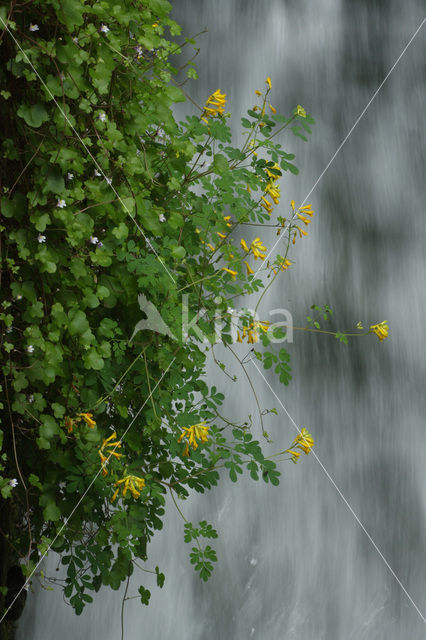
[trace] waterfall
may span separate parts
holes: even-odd
[[[350,328],[360,320],[367,326],[388,319],[391,336],[381,344],[374,335],[352,340],[347,347],[330,336],[296,333],[290,347],[294,380],[285,388],[273,376],[266,376],[279,401],[254,367],[249,371],[264,408],[276,407],[279,415],[266,416],[266,427],[278,452],[295,438],[295,429],[279,402],[300,426],[306,426],[315,438],[315,456],[303,456],[296,465],[283,462],[280,487],[253,482],[247,474],[235,485],[227,478],[209,494],[196,495],[179,505],[193,523],[206,518],[219,530],[220,538],[212,542],[219,557],[212,578],[205,584],[196,576],[187,558],[191,547],[183,542],[183,521],[170,502],[164,528],[150,546],[149,570],[158,565],[166,575],[165,587],[159,590],[143,571],[132,577],[128,594],[134,595],[141,583],[152,590],[151,604],[144,608],[136,598],[125,603],[125,640],[213,640],[222,639],[297,640],[419,640],[425,637],[425,624],[415,606],[426,616],[425,558],[426,546],[425,416],[426,412],[424,339],[426,247],[424,192],[425,151],[420,135],[423,127],[426,28],[421,29],[309,197],[316,213],[307,237],[296,244],[293,265],[262,300],[261,318],[273,308],[290,309],[296,326],[304,326],[310,305],[328,303],[340,328]],[[208,26],[208,33],[197,38],[201,51],[197,59],[200,80],[184,87],[199,104],[218,87],[228,94],[235,135],[240,135],[239,115],[252,106],[255,89],[263,90],[267,75],[273,80],[273,106],[285,113],[300,103],[317,121],[307,145],[289,133],[282,140],[284,149],[295,153],[300,175],[282,177],[280,214],[285,216],[290,200],[303,201],[424,18],[421,1],[278,0],[181,0],[174,2],[174,16],[189,37]],[[101,590],[79,618],[64,603],[60,592],[37,588],[29,597],[18,628],[17,640],[119,639],[122,591]],[[254,436],[261,438],[257,411],[247,379],[228,361],[240,379],[234,386],[212,365],[208,379],[227,392],[226,411],[235,416],[252,413]],[[261,238],[269,248],[277,237],[264,231]],[[55,576],[56,558],[49,559],[47,571]]]

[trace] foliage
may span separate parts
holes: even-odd
[[[24,5],[0,2],[1,45],[4,62],[0,74],[3,121],[1,151],[1,337],[3,402],[0,407],[4,439],[0,466],[2,499],[16,503],[19,515],[9,536],[16,555],[27,558],[24,572],[31,577],[49,547],[60,553],[67,572],[63,593],[78,614],[104,584],[115,590],[132,574],[135,561],[147,559],[147,545],[163,522],[167,492],[184,499],[191,489],[201,493],[217,484],[220,469],[225,469],[234,483],[246,469],[253,479],[279,484],[279,470],[250,432],[251,420],[236,424],[219,414],[225,396],[204,381],[206,359],[217,340],[217,323],[221,322],[221,339],[244,370],[244,360],[231,346],[234,342],[269,343],[275,331],[248,311],[236,316],[229,304],[241,295],[255,293],[269,286],[290,267],[289,251],[312,219],[311,205],[297,209],[291,202],[288,219],[280,218],[272,225],[283,238],[285,254],[265,263],[266,248],[258,237],[249,245],[237,232],[270,223],[273,208],[280,200],[279,181],[283,171],[298,172],[294,159],[274,138],[285,128],[305,140],[313,121],[300,106],[282,117],[269,102],[270,78],[257,103],[241,121],[247,137],[242,148],[233,146],[225,95],[216,91],[196,113],[177,123],[172,107],[186,97],[174,76],[197,77],[192,60],[176,70],[170,59],[194,41],[175,42],[181,28],[169,17],[170,5],[166,0],[129,1],[35,0]],[[198,539],[218,537],[213,527],[202,520],[198,528],[185,524],[185,541],[196,540],[189,559],[204,581],[210,576],[217,555],[209,545],[202,549]],[[288,351],[283,348],[255,352],[255,357],[287,384],[291,378]],[[159,332],[158,325],[133,333],[141,317],[141,299],[158,309],[169,333]],[[139,587],[141,602],[149,604],[149,589]],[[163,587],[164,575],[156,566],[157,585]],[[253,259],[262,261],[259,273],[253,271]],[[188,318],[187,332],[181,326],[184,313]],[[225,364],[216,362],[227,376]]]

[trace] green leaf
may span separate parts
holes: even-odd
[[[54,502],[50,502],[44,509],[43,512],[43,516],[45,520],[54,522],[59,520],[61,517],[61,512],[60,510]]]
[[[24,119],[27,124],[28,125],[35,128],[39,128],[43,123],[49,120],[49,116],[44,105],[38,104],[30,106],[26,105],[21,105],[18,110],[17,113],[20,117]]]
[[[186,251],[184,247],[182,246],[176,246],[172,248],[172,254],[175,258],[179,259],[183,259],[185,256],[186,255]]]
[[[216,174],[221,175],[227,171],[229,167],[228,162],[226,158],[223,154],[214,154],[212,167]]]
[[[83,360],[85,368],[88,369],[101,370],[104,366],[104,362],[103,358],[99,356],[97,352],[93,349],[83,356]]]
[[[145,605],[149,605],[149,602],[151,594],[149,590],[145,588],[141,585],[138,590],[139,593],[141,597],[141,603]]]

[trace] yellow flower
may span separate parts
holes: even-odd
[[[226,235],[220,232],[217,232],[217,234],[221,239],[225,239],[226,237]]]
[[[265,192],[267,192],[273,200],[275,205],[278,205],[281,194],[280,193],[280,189],[278,185],[274,185],[274,184],[269,183],[266,187]]]
[[[94,428],[96,426],[96,422],[92,419],[92,413],[78,413],[80,414],[76,414],[83,419],[90,428]]]
[[[110,502],[114,502],[121,487],[123,497],[125,497],[128,490],[129,490],[134,498],[138,498],[142,489],[143,489],[145,485],[145,481],[144,479],[134,475],[127,475],[114,484],[117,488]],[[119,486],[124,484],[124,486]]]
[[[266,254],[260,252],[262,252],[267,251],[267,247],[263,246],[262,242],[259,238],[255,238],[255,240],[251,243],[250,248],[256,261],[259,258],[264,259]]]
[[[276,109],[270,104],[269,103],[269,107],[272,113],[274,114],[276,113]]]
[[[178,439],[179,444],[184,439],[186,440],[186,444],[185,449],[182,455],[187,457],[189,454],[189,446],[190,444],[195,451],[198,447],[198,443],[197,440],[204,443],[208,442],[208,436],[209,426],[205,422],[201,422],[196,424],[189,427],[183,427],[182,432]]]
[[[226,94],[222,94],[219,89],[211,95],[207,99],[201,119],[207,123],[208,123],[207,118],[212,117],[220,116],[224,113],[224,109],[226,102]]]
[[[244,262],[246,266],[247,271],[247,275],[253,274],[254,273],[249,264],[247,261],[244,261]]]
[[[74,422],[70,417],[66,416],[65,419],[65,427],[67,427],[68,434],[69,432],[70,434],[73,430],[73,426]]]
[[[246,242],[244,239],[241,239],[240,242],[242,248],[248,253],[250,251]]]
[[[283,271],[287,270],[290,265],[292,264],[290,260],[282,258],[282,260],[277,263],[278,268],[282,270]],[[273,267],[272,270],[276,275],[277,273],[277,272]]]
[[[387,322],[388,321],[383,321],[383,322],[370,326],[369,332],[375,333],[378,337],[381,343],[386,337],[388,337],[389,329]]]
[[[257,343],[259,339],[259,329],[266,333],[268,330],[270,323],[267,321],[257,321],[250,323],[249,327],[243,326],[242,338],[238,330],[237,333],[237,342],[242,342],[245,338],[249,344]]]
[[[312,205],[310,204],[308,205],[306,205],[299,208],[299,211],[303,212],[303,214],[311,216],[313,215]]]
[[[232,225],[229,221],[231,218],[231,216],[224,216],[223,218],[226,223],[227,228],[228,227],[232,227]]]
[[[102,469],[102,475],[106,476],[108,472],[105,467],[105,463],[109,461],[110,457],[113,456],[120,460],[123,454],[118,453],[114,450],[117,448],[121,448],[121,441],[116,441],[117,434],[113,431],[112,435],[105,439],[104,440],[98,452],[101,459]]]
[[[258,90],[256,90],[255,93],[256,95],[260,96],[263,94]]]
[[[286,449],[288,450],[284,451],[292,455],[292,459],[291,457],[292,462],[296,464],[300,455],[300,453],[301,452],[290,449]]]
[[[268,202],[262,195],[262,202],[260,203],[262,207],[266,210],[269,215],[271,214],[273,209],[271,203]]]
[[[252,326],[255,330],[260,329],[264,332],[266,333],[268,330],[270,323],[269,321],[255,321]]]
[[[237,272],[225,267],[224,267],[221,269],[227,272],[231,275],[234,280],[236,278]]]
[[[298,105],[296,109],[296,115],[301,117],[306,118],[306,112],[302,106],[300,105]]]
[[[308,218],[307,218],[301,214],[300,213],[296,213],[296,216],[301,220],[307,225],[312,221]]]
[[[308,454],[314,445],[314,441],[311,435],[306,428],[302,428],[300,433],[293,442],[292,446],[297,445],[295,446],[305,452],[305,454]]]
[[[268,86],[270,90],[272,88],[271,81],[270,77],[267,77],[266,82],[266,83]]]

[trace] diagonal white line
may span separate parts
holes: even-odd
[[[127,214],[131,219],[141,233],[144,239],[173,282],[177,282],[166,266],[164,262],[157,252],[136,220],[132,215],[124,202],[112,184],[109,184],[107,177],[91,152],[75,128],[49,88],[45,83],[27,55],[22,48],[20,44],[10,30],[7,24],[0,15],[0,19],[6,30],[28,62],[32,69],[39,79],[41,83],[48,93],[74,133],[87,153],[93,161],[95,165],[111,188]]]
[[[9,611],[10,610],[24,588],[25,588],[39,566],[48,553],[54,543],[67,526],[69,520],[80,505],[98,477],[106,463],[104,463],[100,468],[96,475],[95,475],[87,488],[74,507],[70,514],[65,518],[62,526],[44,553],[40,558],[37,564],[32,571],[8,608],[5,612],[0,620],[1,623]],[[127,433],[158,386],[176,359],[176,355],[161,376],[157,383],[149,394],[121,437],[120,436],[120,441],[122,441]],[[117,447],[116,446],[107,459],[108,461]]]
[[[312,187],[299,206],[299,210],[304,205],[322,178],[333,162],[368,109],[384,85],[407,50],[423,26],[426,20],[426,18],[424,18],[404,48],[373,95],[341,143]],[[285,234],[283,232],[273,246],[260,265],[255,274],[256,275],[262,267],[264,263],[270,256]],[[283,231],[285,232],[289,225],[287,225]]]
[[[419,608],[415,603],[410,595],[393,569],[367,530],[332,477],[323,464],[314,450],[312,448],[311,452],[330,481],[347,507],[383,561],[411,603],[414,607],[424,623],[426,624],[426,619]],[[283,409],[293,425],[300,435],[301,431],[292,417],[259,368],[253,360],[252,361],[255,367]]]

